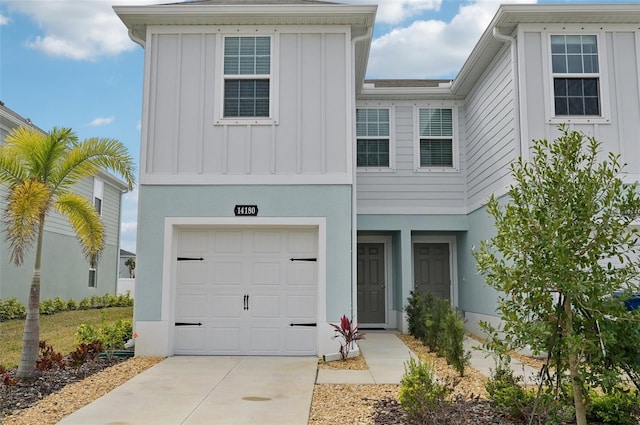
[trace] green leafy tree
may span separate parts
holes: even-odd
[[[22,264],[27,253],[35,245],[35,261],[24,329],[22,352],[17,374],[21,378],[32,376],[38,356],[39,334],[39,310],[43,235],[46,217],[54,210],[67,218],[73,228],[86,256],[93,265],[98,261],[104,242],[104,228],[97,212],[89,200],[71,191],[72,186],[84,178],[94,176],[102,169],[110,170],[122,176],[131,191],[135,182],[133,161],[124,146],[116,140],[104,138],[92,138],[80,141],[71,129],[56,128],[45,134],[33,128],[19,127],[10,132],[4,145],[0,147],[0,183],[6,185],[8,195],[4,216],[7,239],[10,245],[11,261],[18,265]]]
[[[504,343],[513,348],[528,346],[535,351],[548,353],[551,369],[550,381],[559,389],[564,378],[568,376],[578,425],[586,424],[587,387],[594,386],[607,388],[608,384],[619,379],[624,360],[617,356],[615,331],[620,326],[609,326],[614,318],[619,321],[632,320],[637,316],[628,314],[620,300],[638,290],[639,269],[635,261],[638,239],[636,230],[629,226],[640,214],[640,199],[635,185],[626,185],[620,177],[623,167],[617,154],[602,155],[600,142],[579,132],[570,131],[563,125],[558,139],[552,142],[545,140],[534,141],[530,163],[520,159],[512,164],[511,171],[515,182],[510,188],[506,206],[493,197],[486,208],[495,221],[496,235],[488,241],[483,241],[475,254],[480,272],[490,286],[501,292],[498,308],[502,316]],[[611,296],[616,291],[622,291],[621,297]],[[637,332],[622,337],[637,338]]]
[[[136,265],[135,258],[133,257],[128,257],[124,264],[128,267],[129,277],[131,278],[135,277],[134,272]]]

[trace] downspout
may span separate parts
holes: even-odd
[[[351,290],[352,288],[351,317],[353,323],[358,324],[357,309],[353,307],[357,305],[357,226],[357,191],[356,186],[357,158],[356,143],[353,143],[356,139],[355,112],[356,114],[355,59],[355,49],[356,43],[369,39],[372,35],[372,27],[369,27],[366,33],[352,39],[352,79],[354,83],[352,118],[351,144],[352,154],[352,245],[352,271]]]
[[[519,68],[517,52],[517,41],[515,37],[505,35],[499,32],[498,27],[493,27],[493,37],[503,42],[509,42],[511,49],[512,73],[514,105],[514,128],[516,144],[516,152],[518,156],[523,156],[526,152],[523,146],[521,138],[520,104],[519,106],[520,99],[519,92]]]

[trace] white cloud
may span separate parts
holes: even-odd
[[[115,119],[116,118],[112,116],[110,117],[100,117],[96,118],[87,124],[91,126],[97,127],[104,126],[111,124]]]
[[[26,45],[34,49],[39,50],[51,56],[62,57],[77,60],[94,60],[102,56],[111,56],[136,48],[136,44],[129,39],[127,29],[114,12],[112,8],[114,1],[110,0],[97,0],[87,1],[67,0],[45,1],[5,0],[5,4],[13,11],[27,15],[37,22],[43,33],[39,35],[33,35],[29,40],[25,40]],[[120,3],[137,4],[162,3],[158,0],[124,0]]]
[[[455,76],[493,17],[500,3],[494,0],[476,0],[460,6],[456,16],[449,22],[438,20],[428,20],[416,21],[407,27],[397,28],[373,41],[369,60],[367,78],[451,78]],[[517,0],[521,3],[532,3],[536,0]]]
[[[0,14],[0,26],[3,25],[7,25],[10,21],[10,19],[9,18],[5,16]]]
[[[397,23],[426,11],[430,10],[435,11],[439,10],[443,0],[379,0],[375,1],[367,0],[352,0],[348,3],[374,4],[377,3],[378,7],[376,15],[376,21],[382,23]]]
[[[120,241],[120,248],[134,253],[136,252],[137,223],[138,222],[121,222]]]

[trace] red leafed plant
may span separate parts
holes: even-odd
[[[334,338],[341,336],[345,343],[341,343],[340,350],[341,359],[344,360],[348,358],[349,353],[354,341],[364,339],[364,335],[359,330],[359,325],[353,326],[353,322],[344,314],[340,321],[340,325],[330,324],[335,330]]]

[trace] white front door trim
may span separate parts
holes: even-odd
[[[178,230],[182,228],[207,226],[208,227],[232,227],[261,228],[276,227],[280,228],[293,227],[312,227],[318,229],[317,286],[317,324],[319,332],[317,332],[317,346],[320,351],[325,344],[320,338],[327,336],[319,330],[326,322],[326,217],[320,217],[170,217],[166,217],[164,229],[163,269],[161,321],[167,325],[166,352],[173,356],[175,352],[174,342],[175,338],[174,332],[175,312],[174,300],[176,293],[176,264],[174,260],[178,253],[177,238]]]

